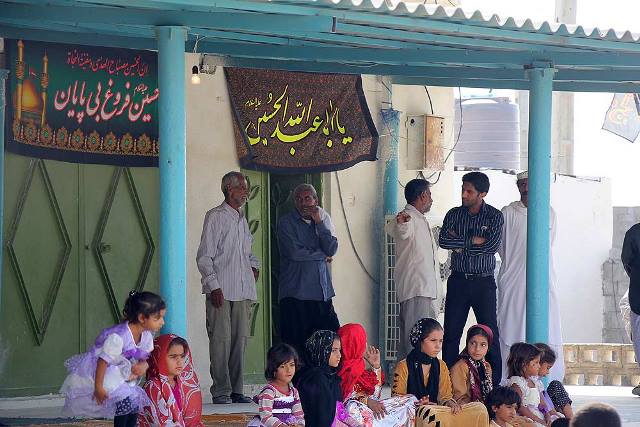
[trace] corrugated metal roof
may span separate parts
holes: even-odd
[[[342,10],[348,10],[417,18],[423,18],[491,28],[544,34],[565,37],[569,36],[574,37],[623,42],[640,42],[640,35],[627,30],[621,31],[610,28],[606,29],[584,27],[580,25],[573,25],[546,21],[542,22],[536,22],[529,19],[518,19],[511,17],[503,18],[496,14],[486,16],[479,10],[469,11],[459,7],[445,7],[441,5],[414,3],[365,0],[360,1],[352,0],[271,0],[272,3],[307,4]]]
[[[531,20],[503,19],[497,15],[485,16],[480,12],[432,5],[412,5],[376,0],[102,0],[0,0],[0,37],[149,49],[156,48],[155,33],[157,26],[170,25],[187,27],[189,35],[187,49],[214,55],[223,65],[316,72],[387,75],[404,84],[416,84],[527,89],[529,85],[527,70],[532,67],[552,67],[557,71],[554,76],[554,90],[640,92],[640,37],[628,31],[603,30],[547,22],[535,23]]]

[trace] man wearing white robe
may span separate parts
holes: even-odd
[[[522,198],[506,206],[502,209],[504,219],[502,241],[498,252],[502,261],[498,275],[498,324],[500,332],[500,344],[503,357],[503,377],[507,374],[506,363],[511,345],[517,342],[526,342],[526,265],[527,231],[528,179],[528,172],[523,172],[517,175],[517,186]],[[555,351],[557,358],[555,363],[548,376],[549,380],[559,380],[561,383],[564,375],[564,365],[560,313],[557,294],[555,287],[555,275],[551,250],[549,260],[549,334],[548,345]],[[556,223],[556,215],[552,208],[550,214],[550,241],[552,246],[555,239]]]

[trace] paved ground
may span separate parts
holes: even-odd
[[[112,426],[112,422],[98,421],[90,421],[76,422],[62,418],[61,411],[62,400],[57,396],[49,396],[25,399],[0,399],[0,426],[6,425],[69,426],[78,426],[103,427]],[[567,388],[574,401],[574,408],[578,409],[590,402],[605,402],[615,407],[619,412],[623,420],[624,427],[640,427],[640,397],[631,395],[631,387],[581,386],[568,386]],[[214,405],[210,403],[205,403],[203,410],[206,426],[215,426],[240,427],[246,425],[247,420],[257,411],[257,404]]]

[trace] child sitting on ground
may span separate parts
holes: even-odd
[[[485,403],[487,395],[493,389],[492,378],[492,372],[490,364],[484,359],[491,345],[493,338],[492,330],[488,326],[479,324],[471,327],[467,330],[466,346],[459,356],[459,360],[454,364],[450,371],[451,379],[453,390],[453,397],[459,404],[463,404],[473,402],[480,402]]]
[[[557,417],[550,414],[545,410],[546,406],[541,406],[541,394],[536,382],[540,369],[540,357],[542,352],[533,345],[520,342],[511,346],[510,352],[507,363],[509,378],[505,381],[505,385],[510,387],[516,391],[520,396],[522,400],[522,404],[518,412],[521,415],[528,418],[534,422],[536,427],[546,427]]]
[[[490,420],[490,427],[514,427],[513,423],[521,403],[521,398],[515,391],[507,387],[498,386],[489,393],[486,399],[486,404],[488,411]]]
[[[253,400],[259,405],[259,414],[247,426],[279,427],[292,426],[305,426],[304,415],[298,391],[291,382],[299,364],[298,354],[289,344],[279,343],[270,348],[267,354],[267,366],[265,370],[265,376],[268,383]]]
[[[167,334],[157,337],[154,341],[154,349],[149,360],[149,367],[144,388],[150,401],[139,414],[138,421],[140,427],[165,426],[188,427],[204,427],[201,420],[202,406],[202,398],[198,378],[193,368],[192,359],[188,344],[184,339],[172,334]]]
[[[591,403],[580,409],[571,420],[570,425],[572,427],[621,427],[621,420],[616,410],[610,405],[602,403]]]
[[[563,385],[559,381],[555,380],[550,382],[545,391],[542,382],[538,380],[538,385],[541,389],[546,405],[550,407],[552,414],[561,414],[568,418],[572,418],[573,414],[572,406],[572,401]],[[542,352],[540,360],[540,369],[538,377],[540,380],[549,374],[549,372],[556,362],[556,354],[547,344],[541,343],[536,343],[535,346]]]
[[[132,291],[126,301],[123,313],[124,319],[121,323],[103,330],[97,338],[92,348],[85,353],[71,357],[65,363],[69,373],[61,388],[61,392],[65,397],[64,414],[70,416],[113,418],[115,427],[135,427],[139,409],[147,403],[147,396],[143,389],[137,385],[139,378],[144,375],[148,367],[147,360],[154,347],[153,342],[153,333],[159,331],[164,324],[166,305],[160,296],[153,293]]]

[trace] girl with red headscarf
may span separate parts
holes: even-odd
[[[341,387],[346,409],[351,417],[357,420],[361,426],[367,427],[376,426],[387,426],[391,427],[410,426],[415,425],[415,414],[417,399],[411,395],[399,396],[381,400],[381,393],[383,380],[379,350],[372,346],[367,346],[367,337],[364,328],[358,324],[348,324],[343,326],[337,331],[342,343],[342,355],[341,364],[338,374],[341,379]],[[366,368],[365,361],[370,365],[370,369]]]
[[[138,420],[140,427],[162,426],[191,427],[204,427],[201,420],[202,408],[202,398],[198,379],[193,367],[190,351],[186,340],[173,334],[167,334],[157,337],[154,341],[154,349],[149,360],[149,368],[147,372],[147,381],[144,387],[151,403],[143,408],[139,415]]]

